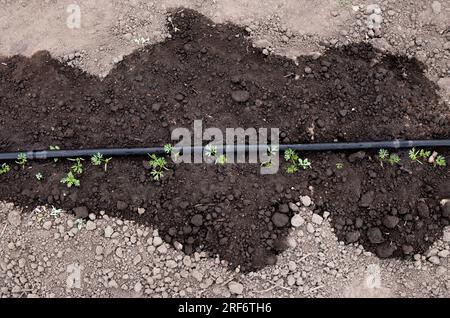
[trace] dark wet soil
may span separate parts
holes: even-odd
[[[266,56],[248,40],[245,30],[232,24],[216,24],[191,10],[178,10],[173,16],[172,39],[147,47],[128,56],[103,80],[62,64],[45,52],[38,52],[30,58],[17,56],[0,59],[0,151],[12,151],[48,149],[51,144],[62,148],[123,147],[164,145],[169,142],[172,128],[192,126],[194,120],[202,118],[204,127],[280,128],[282,143],[382,140],[395,138],[414,139],[448,138],[450,134],[449,110],[436,94],[437,87],[423,75],[423,65],[414,59],[380,53],[364,43],[328,49],[321,57],[299,56],[297,62],[278,56]],[[375,153],[304,154],[312,161],[312,169],[288,175],[284,168],[276,175],[259,175],[259,165],[229,165],[222,167],[205,164],[171,164],[161,183],[152,181],[144,158],[114,158],[106,172],[86,161],[80,187],[68,189],[60,181],[72,163],[65,161],[32,162],[23,170],[15,164],[9,173],[0,177],[0,200],[12,201],[30,210],[39,203],[72,209],[85,206],[91,213],[105,210],[111,214],[155,226],[167,242],[181,242],[186,253],[205,250],[230,262],[231,267],[241,266],[244,271],[254,270],[276,261],[276,254],[286,248],[284,240],[290,229],[289,225],[278,227],[272,222],[275,213],[284,213],[291,217],[295,212],[284,210],[285,204],[299,201],[299,195],[310,195],[314,202],[312,209],[319,214],[329,211],[338,238],[348,243],[358,242],[381,257],[406,257],[423,252],[442,234],[442,228],[450,223],[449,205],[441,206],[441,199],[450,198],[449,168],[410,162],[406,152],[401,154],[401,166],[380,165]],[[248,91],[248,100],[238,102],[231,97],[234,91]],[[40,171],[46,179],[38,182],[34,175]],[[449,157],[449,151],[438,149],[444,156]],[[344,163],[343,169],[336,169],[336,163]],[[138,207],[147,210],[141,215],[137,213]]]

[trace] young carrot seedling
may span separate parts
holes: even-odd
[[[9,172],[10,170],[10,166],[8,164],[4,163],[3,163],[0,168],[0,175],[3,175]]]
[[[25,153],[21,153],[17,156],[17,160],[15,161],[18,165],[22,166],[23,169],[27,163],[28,159],[27,161],[27,155]]]

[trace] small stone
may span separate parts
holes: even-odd
[[[354,231],[346,233],[346,242],[350,244],[358,241],[360,237],[360,232],[358,231]]]
[[[244,287],[243,285],[237,282],[236,282],[233,281],[228,284],[229,291],[233,294],[240,295],[243,293]]]
[[[382,11],[381,10],[380,6],[377,4],[371,4],[366,7],[365,14],[368,15],[375,13],[376,14],[381,14]]]
[[[80,206],[82,207],[77,207],[73,209],[76,218],[81,219],[88,218],[89,214],[87,208],[84,206]]]
[[[305,221],[301,216],[297,214],[298,215],[294,215],[291,219],[291,225],[294,227],[298,227],[302,226],[305,222]]]
[[[191,219],[191,224],[192,224],[197,227],[198,227],[202,226],[203,222],[203,216],[199,214],[194,215]]]
[[[111,238],[111,237],[114,232],[113,228],[111,226],[107,226],[104,231],[104,234],[106,238]]]
[[[95,230],[96,228],[96,226],[95,222],[94,222],[90,220],[88,220],[86,224],[86,230],[91,231]]]
[[[444,50],[446,50],[450,51],[450,41],[447,41],[443,46]]]
[[[143,215],[144,214],[146,210],[143,208],[138,208],[137,211],[139,215]]]
[[[297,264],[293,261],[289,261],[288,266],[290,271],[293,272],[297,269]]]
[[[43,227],[42,225],[43,229],[48,230],[50,230],[52,226],[52,222],[50,221],[46,221],[45,223],[44,221]]]
[[[299,207],[295,204],[291,202],[288,204],[288,205],[291,211],[292,210],[293,212],[297,212],[299,211]]]
[[[289,222],[289,217],[285,214],[276,212],[272,217],[272,221],[275,226],[280,228],[286,226]]]
[[[433,1],[431,5],[432,10],[435,15],[436,13],[436,15],[441,13],[442,7],[441,3],[438,1]]]
[[[388,242],[377,246],[376,251],[377,256],[381,258],[387,258],[392,256],[396,249],[396,246],[394,245],[389,244],[389,242]]]
[[[311,223],[307,223],[306,230],[307,228],[308,233],[313,234],[315,232],[315,228],[314,227]]]
[[[152,104],[152,110],[155,111],[159,111],[161,107],[161,104],[159,103],[156,103]]]
[[[402,248],[403,253],[406,255],[410,255],[414,252],[414,248],[410,245],[403,245]]]
[[[125,202],[121,201],[117,201],[117,209],[120,210],[125,210],[128,206],[129,205]]]
[[[9,223],[14,227],[18,227],[21,223],[21,215],[19,211],[14,210],[10,212],[9,211],[7,218]]]
[[[190,267],[192,264],[191,257],[187,255],[185,256],[184,256],[183,260],[183,264],[188,267]]]
[[[180,242],[176,241],[173,243],[173,247],[174,246],[176,250],[182,251],[183,250],[183,246]]]
[[[389,215],[386,215],[383,219],[383,225],[388,228],[391,229],[395,228],[396,227],[400,220],[398,217]]]
[[[446,258],[450,255],[450,251],[448,250],[443,250],[439,252],[438,251],[438,256],[442,258]]]
[[[312,69],[309,67],[305,67],[304,72],[307,74],[311,74],[312,73]]]
[[[424,218],[428,218],[430,214],[430,213],[429,209],[426,203],[421,201],[417,205],[417,211],[420,217]]]
[[[300,200],[303,206],[308,207],[312,204],[312,201],[310,197],[308,196],[300,196]]]
[[[445,93],[450,99],[450,77],[443,77],[445,78],[440,78],[437,82],[438,86],[440,87],[444,94]]]
[[[232,99],[236,102],[243,103],[249,100],[250,96],[249,92],[242,90],[232,91]]]
[[[117,247],[119,248],[116,248],[115,253],[116,256],[120,258],[123,258],[123,249],[121,247]]]
[[[103,254],[104,249],[103,248],[102,246],[98,245],[95,250],[96,255],[100,255]]]
[[[440,264],[440,260],[438,256],[432,256],[428,258],[428,261],[433,264],[438,265]]]
[[[134,257],[133,262],[133,264],[136,265],[140,263],[142,259],[142,258],[140,254],[138,254]]]
[[[319,215],[314,213],[312,216],[312,222],[318,225],[321,225],[323,221],[323,217]]]
[[[286,204],[281,204],[279,207],[279,212],[281,213],[285,213],[285,214],[289,213],[289,206]]]
[[[166,267],[173,269],[177,267],[179,265],[173,260],[168,260],[166,263]]]
[[[443,241],[446,242],[450,242],[450,226],[448,226],[444,228],[443,235]]]
[[[163,242],[161,238],[162,237],[157,236],[153,238],[153,246],[157,247],[161,245]]]
[[[136,293],[140,293],[141,292],[143,287],[141,283],[139,282],[137,282],[134,287],[134,290]]]
[[[374,191],[370,191],[366,193],[361,197],[359,204],[362,207],[369,207],[372,203],[374,199],[375,194]]]
[[[363,151],[358,151],[358,152],[351,154],[348,158],[351,163],[353,163],[357,161],[358,160],[363,160],[365,157],[366,153]]]
[[[370,228],[367,232],[367,234],[369,241],[373,244],[379,244],[383,242],[384,240],[381,230],[377,227],[372,227],[374,228]]]
[[[179,102],[183,101],[184,100],[184,96],[180,93],[177,93],[174,98]]]
[[[191,275],[199,282],[201,282],[203,279],[203,275],[197,270],[193,270]]]

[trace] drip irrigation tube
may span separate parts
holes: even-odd
[[[287,149],[291,149],[302,152],[319,151],[335,151],[358,150],[379,149],[383,148],[388,149],[395,149],[419,147],[429,148],[446,147],[450,147],[450,139],[444,139],[442,140],[399,140],[370,142],[350,142],[328,143],[294,144],[282,144],[277,146],[280,151],[284,151]],[[138,156],[150,154],[165,154],[164,147],[153,147],[151,148],[106,148],[90,149],[58,150],[26,151],[0,153],[0,161],[16,160],[19,154],[25,153],[29,160],[35,160],[57,158],[66,158],[89,157],[99,153],[105,156]],[[226,145],[224,146],[217,146],[217,150],[225,153],[243,151],[257,151],[262,147],[267,150],[267,145]],[[202,153],[206,148],[202,146],[195,146],[193,147],[174,147],[174,150],[183,153]]]

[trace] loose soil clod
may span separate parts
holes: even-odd
[[[231,24],[214,25],[210,20],[190,10],[180,10],[172,16],[172,38],[160,44],[149,46],[126,57],[103,81],[52,59],[47,52],[40,52],[29,58],[18,56],[1,59],[0,70],[0,150],[45,149],[57,144],[60,148],[140,146],[160,145],[169,142],[172,128],[191,127],[194,119],[202,119],[207,127],[280,128],[282,142],[379,140],[397,138],[413,139],[448,138],[450,133],[449,110],[439,101],[435,85],[423,75],[423,66],[417,60],[378,53],[368,44],[351,45],[329,50],[321,58],[298,57],[298,67],[292,60],[272,55],[267,56],[247,40],[245,30]],[[349,243],[358,242],[381,257],[402,257],[424,252],[442,232],[442,228],[450,222],[449,216],[439,202],[450,197],[449,167],[435,168],[431,165],[409,164],[406,153],[402,157],[403,169],[391,166],[382,167],[373,153],[343,154],[311,154],[312,169],[289,175],[283,171],[276,175],[259,176],[257,166],[236,165],[220,167],[205,164],[171,166],[160,184],[153,183],[141,159],[113,159],[106,171],[87,165],[79,189],[68,189],[59,182],[71,163],[33,162],[25,170],[15,166],[10,173],[1,176],[0,199],[15,202],[31,209],[36,204],[50,204],[84,214],[104,210],[122,217],[155,225],[166,242],[181,243],[188,254],[197,249],[205,249],[245,271],[257,269],[276,261],[276,254],[286,248],[284,240],[295,211],[284,209],[285,205],[299,201],[302,194],[313,196],[312,210],[319,215],[329,210],[338,238]],[[41,182],[33,177],[38,171],[47,177]],[[343,163],[343,169],[336,169],[336,163]]]

